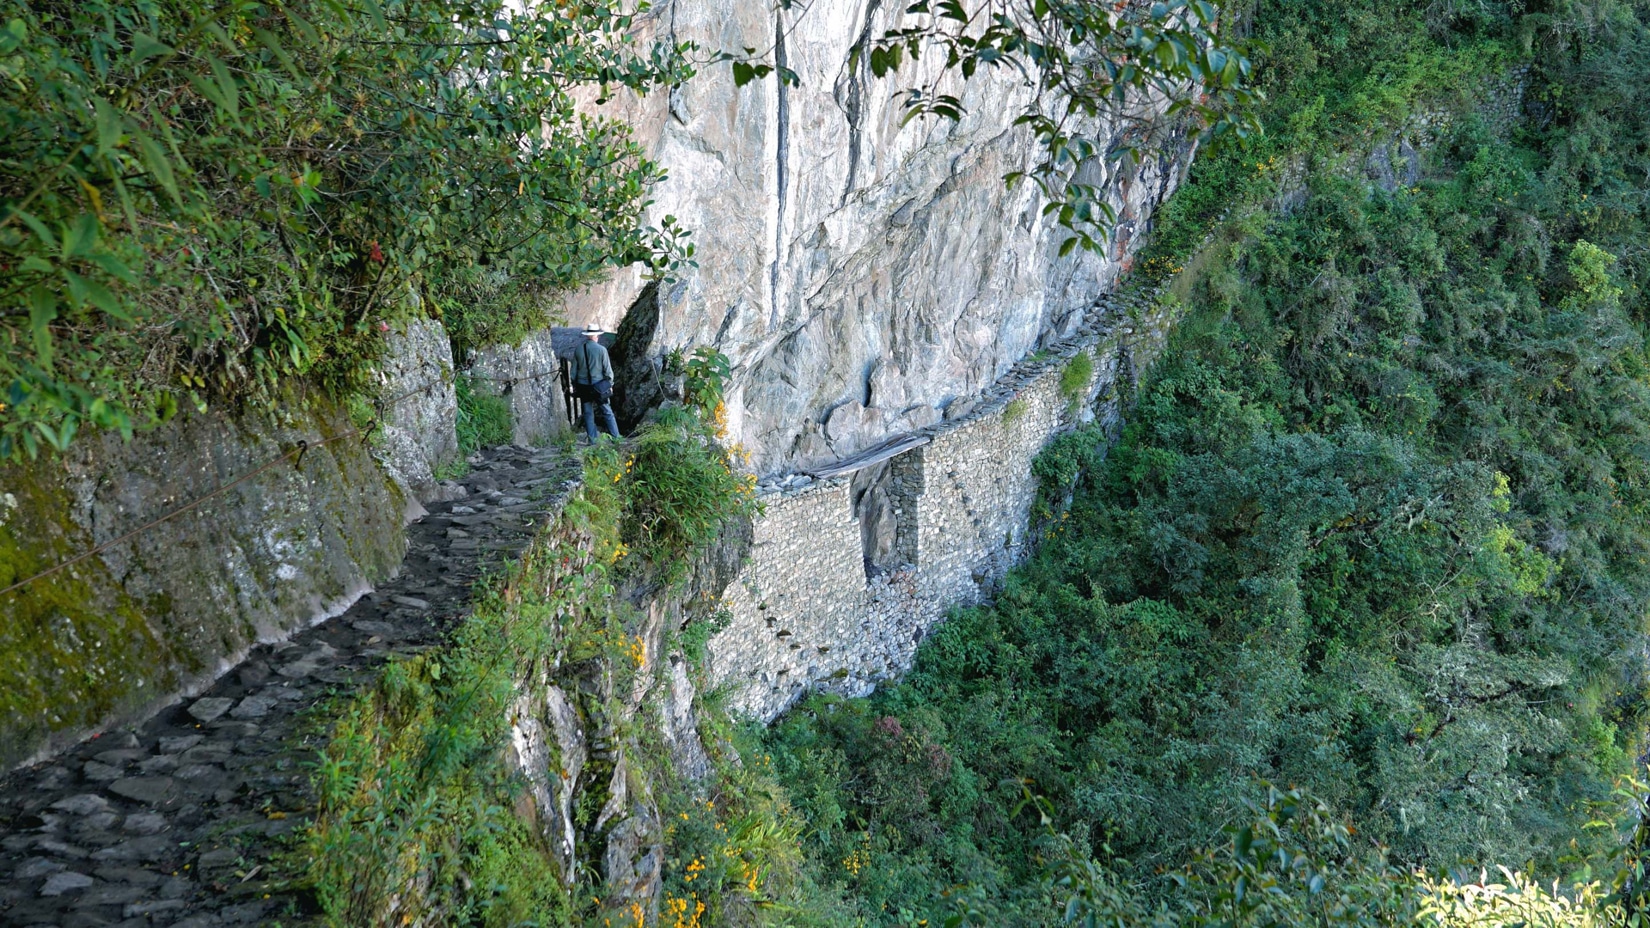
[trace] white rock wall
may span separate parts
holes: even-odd
[[[707,65],[692,81],[617,110],[671,175],[655,192],[654,217],[673,215],[694,232],[699,267],[661,291],[662,316],[653,353],[684,345],[713,344],[732,358],[737,376],[730,396],[730,423],[762,474],[837,459],[892,433],[927,426],[953,398],[977,393],[1049,337],[1069,335],[1085,308],[1115,282],[1153,209],[1175,186],[1189,157],[1189,145],[1105,179],[1123,221],[1120,246],[1109,256],[1053,257],[1064,235],[1040,215],[1041,200],[1028,184],[1008,192],[1001,177],[1033,163],[1035,142],[1012,124],[1030,90],[1007,72],[958,86],[969,113],[959,124],[924,119],[902,126],[897,92],[919,79],[931,60],[883,81],[847,66],[851,48],[897,23],[905,4],[879,0],[819,0],[777,13],[767,0],[663,0],[650,15],[649,30],[711,50],[766,49],[800,75],[800,87],[783,87],[774,77],[736,89],[728,64]],[[643,287],[635,273],[625,273],[569,301],[567,316],[614,327]],[[1108,142],[1121,128],[1098,126],[1094,135]]]
[[[560,360],[556,355],[552,331],[544,330],[530,335],[514,346],[495,346],[473,352],[467,372],[476,390],[504,397],[510,404],[514,426],[512,442],[522,445],[542,445],[569,428],[566,406],[558,374]]]
[[[456,401],[452,380],[454,367],[449,336],[440,321],[419,318],[410,322],[405,330],[390,336],[377,392],[379,424],[374,433],[374,455],[411,500],[428,501],[441,497],[435,474],[458,459],[459,451],[456,434]]]

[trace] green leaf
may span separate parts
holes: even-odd
[[[56,299],[49,287],[41,285],[33,288],[30,294],[30,325],[39,367],[50,370],[53,358],[53,343],[49,326],[57,317]]]
[[[131,269],[112,254],[104,253],[89,255],[88,260],[97,265],[112,276],[126,283],[136,283],[136,277]]]
[[[83,278],[73,272],[64,270],[64,275],[69,285],[71,294],[80,303],[88,302],[110,315],[127,322],[133,321],[133,317],[114,295],[102,284],[94,280]]]
[[[320,44],[320,35],[310,23],[284,4],[280,6],[282,13],[302,40],[311,45]]]
[[[34,232],[36,236],[47,250],[54,253],[58,251],[59,245],[57,237],[52,234],[45,224],[32,214],[23,210],[18,210],[15,215]]]
[[[111,178],[121,202],[128,229],[135,229],[138,225],[135,206],[132,200],[129,190],[123,180],[118,175]]]
[[[78,420],[76,416],[67,416],[59,427],[56,441],[53,446],[60,451],[66,450],[77,430]]]
[[[98,136],[98,149],[100,154],[107,155],[119,146],[124,126],[124,116],[115,106],[98,96],[94,101],[95,116]]]
[[[224,62],[220,58],[213,57],[209,59],[209,64],[226,106],[234,120],[239,121],[239,89],[234,77]]]
[[[196,74],[191,77],[189,82],[199,93],[210,101],[231,119],[238,119],[238,106],[232,96],[224,91],[213,78],[203,74]],[[212,63],[217,63],[215,58]]]
[[[28,32],[26,23],[22,20],[14,18],[8,22],[4,30],[0,30],[0,54],[10,54],[23,46],[27,39]]]
[[[254,27],[252,32],[257,41],[273,55],[281,66],[285,70],[295,79],[302,80],[303,75],[292,58],[285,50],[276,36],[272,33],[265,29]]]
[[[34,424],[36,428],[46,439],[50,445],[61,450],[63,446],[59,444],[57,432],[48,423],[36,420]]]
[[[87,213],[80,215],[73,226],[65,228],[63,236],[62,255],[65,260],[81,257],[90,253],[95,246],[99,235],[100,225],[95,215]]]
[[[167,155],[153,138],[140,130],[134,130],[134,137],[142,154],[144,164],[149,172],[170,196],[176,205],[182,207],[182,201],[170,161]]]
[[[174,51],[171,47],[142,32],[133,32],[132,37],[131,63],[137,65],[152,57],[166,54]]]

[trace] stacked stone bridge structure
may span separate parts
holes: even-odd
[[[1100,299],[1075,334],[1031,355],[981,395],[953,400],[939,424],[892,438],[851,459],[764,481],[759,487],[765,513],[754,522],[752,547],[740,572],[724,594],[725,627],[709,641],[710,679],[730,692],[732,709],[769,722],[814,689],[860,697],[911,669],[918,646],[952,608],[979,604],[990,598],[1010,568],[1036,547],[1029,519],[1039,485],[1031,465],[1039,452],[1061,432],[1096,423],[1115,436],[1131,389],[1162,348],[1175,320],[1170,309],[1147,291]],[[1088,357],[1088,377],[1074,384],[1067,369],[1080,355]]]

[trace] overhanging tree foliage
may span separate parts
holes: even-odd
[[[907,120],[925,116],[961,120],[965,107],[956,83],[980,76],[1019,76],[1029,93],[1013,125],[1027,127],[1039,142],[1041,156],[1031,167],[1005,175],[1007,183],[1034,182],[1047,201],[1044,211],[1069,233],[1060,250],[1063,256],[1078,247],[1099,252],[1107,245],[1117,217],[1104,192],[1083,169],[1101,161],[1133,160],[1183,130],[1213,143],[1246,138],[1260,128],[1253,109],[1263,98],[1251,82],[1251,64],[1230,23],[1223,24],[1219,5],[1201,0],[1144,3],[1107,0],[914,0],[884,34],[851,50],[850,69],[864,60],[875,77],[885,77],[928,54],[943,64],[901,94]],[[1120,139],[1103,143],[1093,135],[1103,118],[1126,125]],[[797,0],[779,0],[788,9]]]
[[[638,47],[627,35],[638,11],[601,3],[519,9],[500,0],[7,0],[0,12],[0,448],[0,459],[67,445],[83,424],[130,431],[172,416],[181,400],[203,407],[210,398],[271,397],[292,375],[311,375],[345,391],[359,386],[386,333],[418,295],[439,312],[446,303],[459,339],[491,337],[532,322],[532,295],[585,283],[608,265],[639,262],[661,272],[691,257],[682,232],[668,219],[656,230],[641,224],[648,188],[662,177],[619,123],[579,112],[574,101],[622,87],[638,91],[687,78],[682,46]],[[454,305],[450,295],[476,296],[479,278],[491,300]]]

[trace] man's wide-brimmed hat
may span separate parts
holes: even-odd
[[[583,330],[583,334],[588,335],[597,335],[604,334],[604,330],[600,327],[594,324],[588,324]]]

